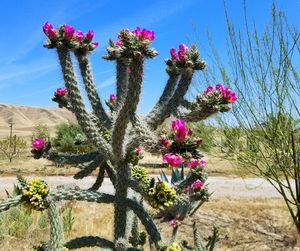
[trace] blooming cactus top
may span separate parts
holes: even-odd
[[[43,26],[43,30],[46,35],[49,39],[45,42],[44,46],[48,48],[54,48],[58,46],[59,45],[63,45],[68,48],[71,49],[76,49],[76,50],[85,52],[94,50],[98,45],[98,42],[96,42],[92,41],[92,40],[94,36],[94,31],[90,30],[86,33],[82,32],[81,30],[75,31],[74,27],[67,24],[65,24],[61,25],[58,29],[55,29],[53,25],[48,22],[46,22]]]

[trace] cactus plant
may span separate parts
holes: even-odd
[[[96,247],[113,250],[142,250],[147,234],[152,250],[197,250],[212,249],[217,239],[216,229],[207,245],[202,244],[196,224],[194,224],[195,242],[194,247],[185,241],[180,243],[175,242],[178,228],[177,222],[193,215],[209,196],[205,182],[207,176],[204,171],[205,161],[201,160],[202,156],[198,149],[202,139],[192,137],[192,131],[186,128],[185,122],[202,120],[218,112],[228,111],[231,105],[236,99],[235,94],[219,84],[214,90],[211,86],[193,102],[187,101],[185,97],[196,71],[205,69],[206,63],[200,59],[199,53],[194,45],[189,48],[181,43],[178,53],[172,47],[170,59],[166,60],[166,70],[169,77],[163,92],[157,103],[147,116],[142,118],[135,113],[140,99],[144,72],[144,61],[153,58],[158,54],[150,45],[154,38],[154,32],[139,27],[132,31],[125,29],[120,31],[117,42],[110,40],[104,59],[114,61],[116,65],[116,95],[112,95],[106,102],[110,109],[110,114],[105,110],[94,82],[89,55],[99,44],[93,41],[94,31],[83,32],[75,31],[73,27],[65,24],[56,29],[47,22],[42,28],[48,38],[44,45],[47,48],[56,50],[61,68],[65,86],[56,91],[53,100],[61,107],[65,107],[74,113],[87,138],[98,149],[91,152],[79,154],[59,153],[52,148],[50,143],[40,138],[33,140],[32,151],[35,158],[47,158],[53,161],[58,160],[79,166],[80,170],[73,178],[82,179],[98,168],[98,176],[93,186],[89,189],[59,189],[49,190],[47,184],[40,180],[27,181],[22,179],[19,195],[0,203],[0,212],[21,203],[24,203],[39,210],[48,209],[50,221],[50,239],[46,249],[51,251],[87,247]],[[60,200],[74,200],[101,203],[114,203],[114,241],[107,240],[98,236],[83,236],[68,241],[64,241],[63,230],[56,204]],[[173,170],[171,183],[163,172],[158,180],[149,177],[146,169],[137,165],[142,156],[142,147],[151,153],[162,152],[165,160]],[[153,219],[145,207],[145,202],[157,209],[159,218],[170,220],[174,226],[171,241],[164,241]],[[78,63],[84,87],[92,107],[92,112],[87,112],[74,70],[71,54],[73,52]],[[170,115],[179,118],[172,122],[171,133],[167,136],[157,134],[156,130]],[[98,192],[106,172],[116,190],[114,195]],[[139,232],[138,227],[139,220],[145,228],[145,232]],[[134,199],[128,196],[129,187],[134,191]],[[184,177],[185,168],[190,168],[188,175]]]

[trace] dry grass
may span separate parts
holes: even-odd
[[[197,214],[199,225],[203,236],[209,235],[212,224],[219,224],[221,236],[216,250],[292,250],[296,239],[292,223],[290,222],[288,213],[282,201],[278,199],[238,199],[225,198],[213,200],[207,203],[201,208]],[[87,235],[99,235],[105,238],[112,239],[113,223],[113,207],[110,205],[97,205],[92,203],[74,202],[73,205],[75,221],[74,227],[68,239],[76,236]],[[19,238],[9,238],[4,241],[0,241],[0,250],[16,250],[20,251],[31,250],[31,246],[41,240],[47,238],[47,233],[45,232],[35,236]],[[188,219],[187,223],[180,225],[179,237],[192,242],[192,235],[191,226],[192,222]],[[161,223],[157,222],[166,240],[171,232],[171,227],[166,223]],[[96,250],[94,249],[80,249],[83,250]]]

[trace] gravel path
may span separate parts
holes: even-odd
[[[209,191],[213,193],[212,197],[218,198],[230,196],[231,197],[259,197],[276,198],[280,198],[280,196],[276,190],[266,181],[260,178],[249,178],[245,179],[239,178],[234,178],[220,177],[217,176],[213,177],[209,177],[207,182],[209,186]],[[46,176],[48,177],[43,177],[52,188],[53,188],[59,185],[73,184],[85,189],[90,187],[94,183],[95,177],[90,176],[85,178],[81,180],[75,180],[70,176]],[[5,189],[10,192],[12,189],[14,184],[17,184],[17,180],[16,177],[0,177],[0,195],[2,198],[5,193]],[[114,190],[108,178],[105,178],[102,186],[99,191],[107,193],[114,193]]]

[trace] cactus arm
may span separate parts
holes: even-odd
[[[94,82],[93,74],[92,74],[90,61],[87,53],[76,51],[75,50],[75,55],[78,61],[81,74],[85,88],[87,94],[91,104],[93,110],[95,115],[96,115],[99,120],[105,127],[109,128],[111,123],[109,116],[107,114],[104,109],[99,96],[97,92],[96,86]]]
[[[163,111],[164,107],[169,101],[172,97],[180,75],[178,69],[177,71],[174,67],[174,70],[169,70],[169,72],[167,67],[167,71],[169,75],[169,78],[166,84],[163,92],[158,101],[148,115],[146,119],[149,121],[154,120],[157,115],[158,114],[159,114]]]
[[[50,235],[49,250],[52,251],[58,251],[62,249],[64,240],[63,229],[62,223],[60,218],[58,209],[54,201],[51,201],[49,205],[48,212],[49,221],[50,225]]]
[[[82,163],[90,162],[98,156],[100,154],[96,151],[92,151],[94,152],[82,153],[77,154],[63,153],[55,153],[53,152],[46,156],[47,159],[51,161],[67,164],[81,164],[83,165],[78,167],[82,169],[88,164],[84,164]]]
[[[136,117],[136,121],[134,127],[132,131],[134,131],[134,134],[129,142],[126,146],[126,152],[128,153],[133,149],[140,145],[144,147],[148,152],[152,153],[156,153],[159,151],[160,147],[159,140],[156,134],[151,130],[150,129],[144,121]]]
[[[103,166],[106,171],[107,174],[111,181],[114,186],[115,186],[116,182],[116,173],[115,171],[109,164],[105,163],[104,166]]]
[[[70,240],[64,245],[69,249],[76,249],[86,247],[99,247],[114,250],[114,243],[110,241],[100,237],[96,236],[84,236],[76,238]]]
[[[196,251],[204,251],[205,249],[202,243],[200,232],[195,220],[194,219],[193,226],[193,231],[194,243],[194,247]]]
[[[177,87],[172,97],[167,104],[163,105],[165,106],[150,118],[148,116],[147,120],[149,127],[153,130],[157,129],[158,126],[162,124],[165,120],[167,118],[172,114],[176,112],[181,103],[183,102],[185,94],[186,94],[192,81],[192,79],[194,71],[192,68],[187,67],[182,70],[182,73]]]
[[[94,158],[96,159],[87,164],[89,165],[85,165],[85,168],[84,168],[74,175],[74,178],[77,179],[81,179],[87,176],[91,173],[98,167],[100,166],[103,161],[102,162],[102,157],[101,155]]]
[[[219,110],[215,108],[199,108],[197,109],[182,113],[178,113],[177,116],[179,118],[184,120],[188,122],[194,122],[201,121],[217,113]]]
[[[95,182],[91,188],[88,190],[92,190],[97,191],[101,186],[103,182],[105,173],[105,169],[103,167],[99,167],[99,170],[97,178]]]
[[[68,94],[70,98],[72,109],[76,117],[79,124],[82,128],[87,137],[91,139],[96,146],[100,149],[102,153],[109,156],[111,151],[109,146],[105,140],[101,136],[95,126],[92,122],[87,112],[86,112],[84,104],[81,96],[76,77],[74,72],[73,65],[71,59],[70,54],[67,48],[62,47],[58,47],[57,50],[58,56],[62,71],[66,87],[68,91]]]
[[[128,61],[127,63],[125,59],[118,59],[116,62],[116,89],[117,105],[117,109],[123,103],[125,96],[126,98],[126,94],[128,87],[128,80],[129,74],[128,69]]]
[[[0,212],[2,212],[10,209],[10,208],[15,206],[21,203],[22,201],[22,197],[23,196],[19,195],[17,196],[16,196],[12,198],[10,198],[2,202],[0,202]]]
[[[178,231],[179,226],[177,225],[173,227],[172,234],[170,239],[169,244],[170,245],[176,241],[176,239]]]
[[[143,57],[137,57],[131,61],[130,66],[131,71],[129,75],[128,90],[127,95],[124,101],[124,103],[120,108],[117,113],[116,119],[112,131],[112,146],[115,160],[121,159],[124,155],[122,150],[125,134],[130,118],[134,117],[141,92],[142,79],[143,69]]]

